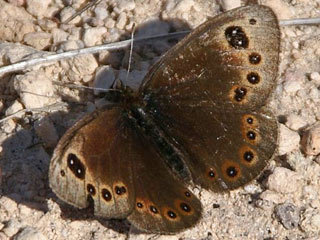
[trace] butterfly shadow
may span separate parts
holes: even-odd
[[[36,113],[31,113],[14,120],[17,124],[13,134],[2,143],[2,152],[0,156],[0,196],[6,196],[7,200],[15,202],[18,206],[23,205],[40,212],[45,213],[49,211],[48,198],[59,204],[62,218],[74,220],[97,220],[106,227],[120,233],[129,233],[129,223],[125,220],[108,220],[95,217],[91,208],[80,210],[64,203],[51,191],[48,181],[48,173],[51,156],[55,146],[48,146],[39,138],[33,124],[41,124],[41,121],[48,121],[53,122],[60,138],[70,126],[65,125],[66,121],[76,122],[83,114],[86,110],[86,103],[88,98],[93,98],[92,92],[85,90],[81,90],[80,97],[80,103],[68,95],[62,93],[58,93],[63,101],[69,105],[70,112],[60,111],[52,113],[48,113],[44,116]],[[140,43],[135,43],[134,46],[131,64],[131,69],[135,69],[142,70],[139,66],[139,62],[143,61],[152,63],[180,40],[180,38],[173,38],[171,39],[163,39]],[[186,22],[179,19],[170,19],[165,22],[158,20],[149,21],[141,25],[136,28],[136,37],[144,37],[191,29]],[[119,70],[128,68],[129,49],[123,50],[111,51],[106,58],[101,60],[102,64],[110,65],[114,69]],[[2,129],[10,129],[10,121],[6,121]],[[130,39],[130,35],[126,34],[119,39]],[[1,134],[6,135],[5,130],[1,130]],[[122,61],[116,61],[114,60],[122,57]],[[137,229],[132,233],[140,233]],[[162,32],[157,32],[157,29],[162,29]]]

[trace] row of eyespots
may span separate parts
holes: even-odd
[[[138,211],[142,210],[146,207],[145,206],[149,205],[148,209],[149,213],[156,216],[159,214],[160,217],[160,212],[157,207],[152,204],[147,204],[140,200],[137,200],[136,206]],[[162,210],[166,213],[165,217],[167,217],[172,220],[176,220],[176,219],[178,216],[176,212],[174,210],[164,207]],[[179,200],[179,207],[181,211],[187,214],[192,212],[192,208],[186,203],[182,201]],[[190,192],[187,191],[184,193],[187,198],[190,198],[191,196]]]
[[[240,156],[243,163],[248,166],[251,166],[257,162],[257,155],[255,151],[248,146],[245,146],[240,149]],[[257,128],[259,125],[259,123],[256,117],[252,115],[247,114],[242,117],[242,125],[243,125],[245,129],[250,128]],[[257,137],[256,133],[252,130],[250,130],[246,132],[246,135],[249,141],[253,144],[254,144]]]
[[[226,161],[227,163],[228,164],[224,164],[222,168],[222,174],[228,179],[232,181],[233,181],[239,178],[240,176],[240,169],[239,165],[230,161]],[[212,167],[207,170],[207,175],[211,181],[216,180],[217,176],[218,176],[215,170]]]
[[[108,189],[104,188],[103,188],[101,192],[101,194],[102,198],[106,201],[111,201],[112,197],[112,195],[111,193]],[[120,196],[127,192],[126,188],[123,186],[115,186],[115,193]],[[95,196],[96,192],[96,191],[95,187],[91,184],[87,184],[87,191],[91,196]]]
[[[238,164],[228,160],[225,160],[225,162],[222,167],[222,174],[227,177],[227,179],[231,180],[235,180],[239,178],[241,175],[240,167]],[[244,147],[240,148],[239,153],[240,159],[243,164],[249,167],[255,164],[258,160],[256,152],[251,148],[248,146],[242,146]],[[257,127],[259,123],[256,117],[252,115],[247,114],[242,117],[241,121],[242,125],[246,128],[252,128],[250,129]],[[206,175],[211,181],[215,180],[218,176],[216,171],[214,167],[209,167],[206,171]],[[257,136],[256,132],[252,130],[248,130],[247,132],[246,130],[246,138],[253,144],[255,139],[256,141]]]
[[[236,49],[244,49],[249,47],[249,39],[246,34],[242,27],[238,26],[230,26],[226,28],[225,33],[226,40],[227,40],[230,46]],[[236,102],[242,102],[245,98],[247,94],[248,93],[247,88],[239,86],[234,88],[233,89],[233,97]],[[256,72],[251,72],[247,74],[247,79],[250,84],[254,85],[259,83],[261,78],[260,79],[260,75]],[[253,52],[248,56],[248,58],[249,62],[254,65],[256,65],[260,63],[262,59],[261,55],[259,53]],[[251,25],[255,25],[257,23],[256,19],[250,19],[249,22]]]

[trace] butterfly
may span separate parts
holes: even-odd
[[[116,102],[86,116],[69,129],[61,139],[54,151],[49,170],[49,180],[51,188],[60,199],[79,208],[89,207],[89,201],[93,204],[94,214],[101,217],[119,219],[126,218],[137,228],[143,231],[157,233],[175,233],[195,225],[201,217],[202,209],[200,200],[189,190],[190,186],[197,185],[215,192],[229,191],[244,185],[256,178],[266,166],[276,149],[277,137],[277,121],[271,112],[264,106],[275,86],[278,71],[280,44],[280,32],[277,18],[270,8],[260,5],[252,5],[235,9],[221,14],[202,24],[171,49],[150,69],[138,91],[134,92],[127,87],[119,91],[114,91],[108,96]]]

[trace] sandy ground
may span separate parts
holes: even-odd
[[[96,105],[102,104],[100,99],[90,91],[73,89],[57,83],[71,83],[88,86],[109,87],[115,79],[119,79],[136,88],[150,66],[174,44],[161,40],[149,45],[136,46],[133,56],[132,71],[127,80],[128,50],[84,56],[1,76],[0,85],[0,117],[4,118],[22,109],[42,108],[55,103],[66,102],[69,107],[40,111],[27,111],[1,123],[0,134],[0,239],[199,239],[320,239],[320,157],[319,129],[320,109],[320,57],[320,26],[285,26],[280,28],[282,34],[280,71],[277,87],[269,105],[278,118],[280,139],[278,149],[268,167],[257,180],[243,188],[224,194],[214,194],[198,188],[193,190],[200,198],[204,208],[203,217],[195,227],[171,236],[138,233],[126,220],[121,221],[97,219],[85,210],[78,210],[63,203],[53,194],[48,185],[48,167],[52,152],[58,140],[69,127],[86,112],[92,111]],[[210,17],[219,13],[222,6],[228,8],[238,5],[239,1],[223,1],[221,6],[215,1],[194,0],[140,1],[103,1],[97,6],[88,10],[68,24],[56,24],[68,18],[84,1],[70,1],[0,0],[0,40],[7,42],[0,45],[0,65],[8,65],[24,57],[33,58],[41,51],[58,51],[75,49],[129,38],[133,21],[138,25],[136,36],[146,36],[193,28]],[[273,8],[280,19],[320,17],[320,0],[308,1],[303,0],[287,1],[261,1]]]

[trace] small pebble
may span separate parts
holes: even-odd
[[[304,132],[302,137],[301,146],[303,151],[308,155],[318,155],[320,152],[320,123],[316,124]]]
[[[300,209],[294,205],[290,203],[282,203],[284,204],[279,204],[275,209],[275,214],[276,216],[285,228],[289,230],[292,229],[297,228],[300,220]]]
[[[127,17],[125,13],[123,12],[121,12],[117,20],[116,27],[120,29],[124,29],[125,26],[127,22]]]
[[[301,227],[303,231],[308,232],[319,233],[320,231],[320,213],[318,209],[310,208],[308,208],[302,213],[301,220],[302,218],[300,226]]]
[[[88,47],[97,45],[102,43],[103,35],[105,35],[107,33],[107,29],[104,27],[94,27],[92,28],[86,28],[84,32],[83,37],[82,39],[85,45],[86,46]]]
[[[23,105],[17,100],[16,100],[6,109],[5,114],[7,116],[14,114],[23,109]],[[19,114],[21,115],[17,115],[18,117],[23,115],[23,113]]]
[[[302,128],[306,126],[307,124],[307,122],[300,116],[296,114],[293,113],[287,116],[287,120],[285,124],[286,126],[292,130],[297,131]]]
[[[286,168],[280,167],[276,167],[273,172],[268,178],[267,183],[267,187],[268,189],[276,192],[285,194],[287,193],[291,193],[295,192],[299,190],[301,186],[301,179],[297,173],[290,170]]]
[[[296,132],[291,130],[282,124],[280,124],[279,127],[279,145],[278,149],[279,155],[283,155],[291,152],[295,150],[299,149],[300,139],[300,135]]]
[[[35,229],[31,227],[27,227],[20,231],[14,238],[14,240],[47,240],[47,239],[42,233]]]
[[[31,14],[34,16],[36,16],[42,18],[42,17],[47,15],[47,11],[49,7],[49,3],[50,5],[52,2],[52,0],[40,0],[42,1],[36,0],[26,0],[26,4],[27,6],[26,10]]]
[[[232,10],[230,9],[236,8],[241,6],[241,0],[223,0],[224,1],[221,1],[222,7],[225,11]]]
[[[310,80],[315,82],[316,84],[320,84],[320,76],[319,72],[312,72],[310,75]]]
[[[16,234],[19,230],[21,226],[21,223],[14,219],[10,219],[5,225],[3,229],[2,228],[2,232],[6,234],[9,237],[11,237]]]
[[[51,43],[52,39],[52,35],[50,33],[40,32],[31,32],[33,33],[29,33],[25,34],[24,39],[23,39],[25,43],[26,44],[35,48],[39,50],[44,50],[48,48]]]

